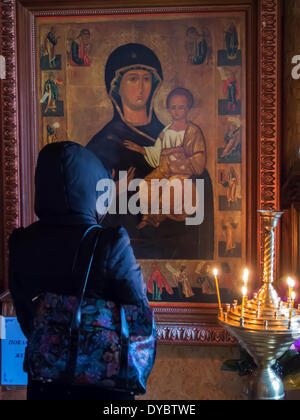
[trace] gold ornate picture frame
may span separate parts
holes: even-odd
[[[210,26],[214,16],[242,17],[244,23],[241,29],[244,33],[242,62],[244,70],[241,87],[244,91],[244,142],[242,146],[245,159],[242,163],[245,182],[243,194],[243,264],[251,267],[253,282],[260,277],[263,258],[262,251],[262,232],[256,213],[258,209],[279,210],[280,139],[281,133],[280,118],[281,84],[281,0],[214,1],[202,0],[185,2],[181,1],[127,2],[113,1],[108,2],[94,1],[79,2],[61,1],[11,1],[0,2],[0,54],[6,58],[6,78],[0,81],[1,91],[0,105],[1,115],[0,123],[2,135],[1,150],[1,187],[2,191],[1,220],[1,252],[2,258],[1,291],[7,290],[7,240],[12,230],[17,226],[30,224],[33,220],[33,181],[35,164],[45,127],[40,124],[44,117],[49,117],[48,110],[41,110],[42,88],[39,93],[39,86],[44,86],[48,77],[45,72],[60,71],[59,62],[51,70],[49,58],[41,64],[39,29],[42,22],[51,30],[49,22],[73,22],[76,28],[82,21],[86,24],[96,18],[105,17],[116,26],[121,16],[138,21],[142,15],[150,22],[156,22],[159,16],[163,20],[170,16],[180,22],[184,20],[185,28],[190,28],[187,16],[199,16],[200,20],[205,16]],[[176,343],[201,345],[223,345],[232,344],[232,339],[217,323],[217,304],[204,301],[192,302],[187,300],[182,302],[151,301],[156,314],[158,338],[163,343]],[[214,50],[215,68],[229,67],[220,45],[218,52]],[[218,179],[223,180],[228,167],[219,160]],[[226,74],[218,80],[222,88],[230,78]],[[228,117],[228,110],[223,112],[220,98],[218,115],[222,120],[224,112]],[[149,264],[142,259],[141,264],[148,278]],[[215,251],[213,261],[217,261],[221,254]],[[237,69],[240,65],[238,56],[233,66]],[[204,65],[199,54],[194,59]],[[45,73],[40,72],[40,65],[44,65]],[[62,108],[56,116],[62,119]],[[161,272],[164,267],[160,260],[159,266]],[[157,106],[163,108],[162,99]],[[165,94],[172,84],[166,86]],[[239,112],[231,108],[230,113]],[[280,242],[277,236],[277,249]]]

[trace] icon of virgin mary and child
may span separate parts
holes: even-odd
[[[204,180],[204,219],[201,225],[189,225],[185,223],[186,214],[175,214],[174,209],[175,205],[170,207],[170,214],[107,214],[102,225],[123,225],[128,231],[137,259],[214,259],[214,218],[213,195],[211,179],[206,167],[206,144],[204,135],[200,127],[188,120],[188,114],[194,103],[193,95],[188,89],[176,88],[167,96],[166,105],[172,121],[165,128],[157,117],[153,105],[154,98],[163,80],[163,71],[157,55],[149,48],[140,44],[126,44],[113,51],[106,64],[105,75],[106,88],[114,109],[114,118],[92,138],[86,147],[96,154],[107,167],[118,176],[120,171],[127,171],[129,182],[133,177],[145,180],[144,185],[150,183],[152,179],[177,179],[181,180],[190,179],[195,183],[197,179]],[[145,191],[140,186],[140,199],[152,189]],[[127,196],[130,200],[130,191]]]

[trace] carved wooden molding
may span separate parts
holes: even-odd
[[[9,292],[5,292],[0,295],[1,313],[1,315],[7,317],[15,317],[16,315],[13,303]]]
[[[7,242],[10,234],[20,223],[20,190],[19,167],[19,143],[18,130],[17,107],[17,84],[16,49],[16,35],[15,30],[16,12],[14,0],[6,2],[0,2],[0,54],[4,56],[6,61],[6,79],[0,81],[1,90],[0,95],[0,116],[1,138],[0,148],[1,164],[2,169],[1,174],[1,189],[3,192],[1,199],[2,233],[2,247],[3,259],[1,277],[3,279],[2,290],[7,288],[7,261],[8,249]]]
[[[204,345],[213,346],[231,346],[237,344],[235,339],[230,336],[224,328],[216,324],[218,306],[205,305],[205,307],[197,308],[181,307],[183,308],[171,307],[158,307],[151,304],[154,309],[157,326],[157,332],[158,342],[164,344]],[[186,322],[175,322],[174,319],[184,319]]]
[[[158,342],[164,344],[174,344],[197,345],[220,346],[231,346],[237,344],[233,337],[225,330],[222,328],[212,327],[186,326],[188,325],[179,326],[175,326],[159,324],[157,327],[157,332]]]
[[[258,78],[259,76],[258,131],[258,154],[259,158],[258,177],[258,209],[271,210],[280,211],[280,148],[281,144],[280,140],[281,134],[280,114],[281,100],[281,46],[282,24],[281,18],[282,4],[281,0],[261,0],[259,14],[259,37],[258,41],[259,53],[258,61],[259,67]],[[258,258],[261,269],[260,276],[262,275],[263,255],[263,247],[264,241],[261,226],[258,226]],[[279,242],[280,236],[277,232],[276,237],[276,250],[278,256],[279,254]],[[277,263],[275,278],[279,268]]]

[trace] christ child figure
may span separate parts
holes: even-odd
[[[193,106],[194,101],[192,93],[188,90],[183,88],[175,88],[167,97],[166,105],[172,121],[164,129],[161,133],[153,146],[147,147],[142,147],[128,140],[123,143],[129,149],[142,154],[149,165],[155,169],[142,181],[139,187],[139,193],[143,216],[141,223],[136,228],[141,229],[147,225],[151,225],[157,228],[161,222],[168,218],[177,221],[184,221],[187,216],[183,208],[184,186],[184,180],[189,179],[194,175],[201,175],[205,169],[206,163],[206,148],[204,136],[200,128],[188,120],[188,114]],[[170,183],[174,180],[180,180],[182,187],[180,196],[174,194],[174,189],[170,188],[170,200],[169,213],[163,214],[162,209],[163,205],[162,192],[160,188],[157,206],[159,214],[151,214],[150,206],[151,202],[151,180],[161,181],[167,179]],[[196,196],[196,188],[194,182],[192,191],[193,201]]]

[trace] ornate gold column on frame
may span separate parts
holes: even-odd
[[[248,398],[252,400],[282,400],[285,396],[283,384],[280,378],[272,369],[277,359],[281,357],[300,336],[300,311],[291,308],[291,302],[286,303],[281,300],[273,286],[274,276],[275,230],[282,213],[273,211],[259,211],[265,235],[264,246],[264,260],[263,283],[262,287],[254,296],[252,300],[247,300],[242,315],[242,308],[235,305],[227,308],[227,313],[219,314],[219,322],[232,334],[254,359],[258,369],[249,382]]]

